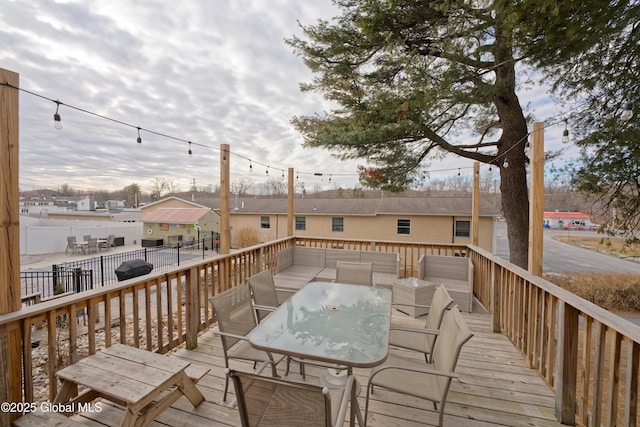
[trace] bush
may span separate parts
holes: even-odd
[[[257,230],[253,228],[247,227],[241,227],[235,232],[234,241],[234,248],[242,248],[258,244],[260,243]]]
[[[563,276],[550,276],[545,278],[555,284],[603,308],[613,312],[626,313],[640,313],[640,275],[636,274],[610,273],[571,273]]]

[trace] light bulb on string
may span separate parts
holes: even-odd
[[[253,168],[251,160],[250,159],[250,164],[249,166],[250,172],[253,172]]]
[[[504,167],[502,168],[507,168],[509,167],[509,163],[507,158],[505,158],[502,166]]]
[[[63,128],[63,124],[62,124],[60,115],[58,112],[59,107],[60,103],[57,99],[56,102],[56,110],[54,114],[54,128],[58,130],[60,130]]]
[[[188,141],[189,147],[188,152],[189,156],[192,156],[193,152],[192,154],[191,143],[191,141]]]
[[[489,167],[488,172],[491,173],[492,171],[492,167],[490,164]]]
[[[137,127],[138,132],[137,143],[140,144],[142,143],[142,141],[140,133],[141,128],[139,127]]]
[[[620,117],[621,120],[626,121],[630,120],[633,116],[633,103],[631,102],[626,102],[623,107],[623,110]]]
[[[330,174],[329,178],[329,182],[333,181],[332,180],[332,175]]]
[[[461,175],[460,168],[458,170],[457,176],[460,176]]]
[[[266,175],[269,175],[269,166],[267,166],[266,171]]]
[[[563,134],[561,142],[564,144],[570,143],[569,142],[569,136],[568,123],[568,119],[564,119],[565,123],[565,128],[563,132]]]

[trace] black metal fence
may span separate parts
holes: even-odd
[[[70,268],[54,265],[50,271],[21,272],[21,285],[23,300],[28,306],[35,301],[50,298],[59,294],[72,292],[75,293],[82,292],[94,288],[94,277],[92,270],[84,270],[81,268]]]
[[[37,271],[21,272],[21,285],[23,302],[27,303],[38,293],[43,300],[65,292],[80,292],[117,282],[117,277],[115,271],[123,262],[135,259],[141,259],[153,265],[153,271],[162,271],[190,260],[197,259],[204,259],[216,255],[218,248],[215,241],[211,238],[205,238],[187,245],[183,244],[143,248],[131,251],[108,255],[102,255],[86,259],[52,266],[52,271]]]

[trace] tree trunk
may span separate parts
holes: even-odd
[[[526,121],[515,90],[516,85],[515,68],[513,59],[510,32],[504,31],[505,36],[497,38],[496,62],[503,64],[496,69],[496,92],[494,101],[502,127],[502,134],[497,144],[498,151],[497,164],[500,168],[502,204],[503,213],[507,222],[507,231],[510,254],[510,262],[525,269],[528,267],[529,228],[529,205],[526,174],[526,157],[524,148],[527,141],[528,133]]]
[[[528,264],[529,226],[529,203],[527,189],[526,176],[524,166],[524,161],[517,161],[509,159],[509,167],[505,168],[501,166],[500,170],[501,178],[502,209],[507,223],[507,232],[510,254],[510,262],[527,270]]]

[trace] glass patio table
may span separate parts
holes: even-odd
[[[386,288],[324,282],[310,282],[302,288],[262,321],[248,336],[250,344],[256,348],[266,351],[352,367],[372,367],[383,363],[387,357],[391,312],[391,291]]]

